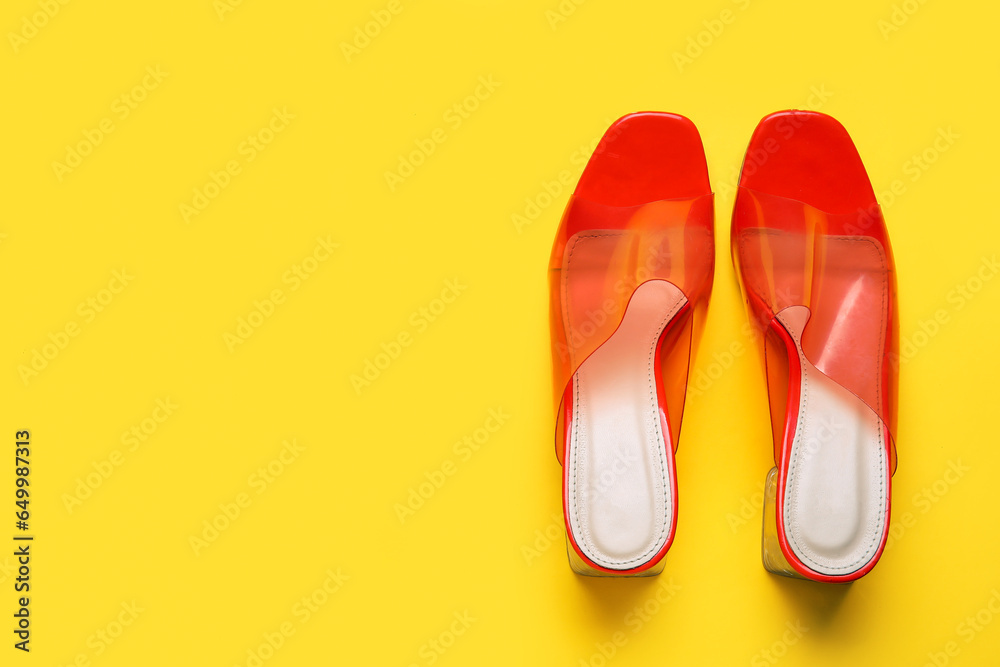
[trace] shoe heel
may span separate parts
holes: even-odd
[[[794,569],[788,562],[781,549],[777,532],[776,502],[778,469],[774,466],[770,471],[765,481],[761,551],[763,566],[769,572],[783,576],[801,579],[806,579]]]
[[[596,569],[584,562],[577,553],[570,542],[568,536],[566,538],[566,547],[569,563],[571,568],[576,574],[584,576],[612,578],[643,577],[651,577],[659,575],[665,569],[666,559],[665,555],[656,565],[637,573],[620,574],[613,572]]]

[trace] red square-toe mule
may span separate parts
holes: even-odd
[[[674,461],[684,404],[689,365],[707,307],[714,266],[713,201],[702,142],[693,122],[679,115],[646,112],[624,116],[609,128],[587,165],[568,204],[555,239],[550,262],[551,320],[557,455],[563,466],[563,504],[570,564],[577,573],[600,576],[640,576],[660,573],[676,530],[677,488]]]
[[[857,149],[843,126],[830,116],[813,112],[783,111],[764,117],[752,135],[742,166],[731,229],[732,254],[749,317],[758,332],[770,406],[775,466],[765,480],[763,563],[770,572],[825,582],[850,582],[871,571],[885,547],[889,527],[891,477],[895,467],[894,431],[896,419],[898,330],[894,265],[885,223]]]

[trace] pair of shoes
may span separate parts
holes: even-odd
[[[890,362],[898,340],[893,263],[886,228],[858,152],[845,129],[834,118],[814,112],[784,111],[764,117],[751,138],[741,171],[731,227],[732,258],[764,364],[771,417],[775,466],[766,478],[762,555],[765,568],[774,573],[827,582],[849,582],[873,569],[888,537],[891,476],[895,468],[896,366]],[[569,560],[576,573],[598,576],[650,576],[661,572],[677,526],[677,492],[675,460],[690,368],[703,327],[714,274],[714,207],[703,145],[694,123],[679,115],[649,112],[626,115],[611,126],[592,155],[568,203],[555,240],[549,266],[557,457],[563,467],[563,502]]]

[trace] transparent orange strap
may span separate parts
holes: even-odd
[[[893,437],[895,429],[896,373],[896,297],[894,268],[881,211],[876,207],[846,214],[830,214],[797,201],[741,188],[738,204],[741,221],[750,221],[742,226],[737,241],[738,258],[753,322],[762,331],[775,324],[774,317],[788,306],[806,306],[811,314],[802,334],[802,352],[817,369],[859,397],[878,415]]]
[[[658,201],[631,207],[613,207],[575,197],[570,200],[560,226],[550,260],[550,322],[553,342],[554,404],[557,410],[566,386],[583,361],[611,336],[620,324],[630,297],[638,285],[651,280],[667,280],[681,289],[693,307],[703,309],[711,286],[714,257],[714,240],[712,232],[713,206],[712,194],[696,198]]]

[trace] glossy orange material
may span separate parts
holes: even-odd
[[[561,464],[567,448],[566,427],[572,421],[572,378],[583,362],[616,332],[635,288],[648,281],[666,280],[681,290],[688,301],[663,332],[657,348],[659,407],[671,457],[677,444],[691,354],[702,327],[714,270],[713,201],[702,144],[694,123],[679,115],[647,112],[628,115],[611,125],[593,154],[567,206],[553,245],[549,267],[553,369],[553,402],[557,417],[556,452]],[[637,574],[656,565],[670,543],[650,562],[628,571],[604,571],[608,574]],[[576,555],[595,570],[601,570],[576,549]],[[675,480],[671,480],[675,500]]]
[[[778,502],[782,499],[787,459],[797,420],[799,363],[794,344],[776,315],[789,306],[806,306],[810,314],[802,335],[802,353],[818,370],[858,397],[878,416],[884,430],[890,473],[895,469],[898,322],[894,265],[886,226],[858,152],[844,127],[832,117],[815,112],[783,111],[764,118],[754,132],[744,160],[733,214],[731,251],[750,319],[759,332],[772,414]],[[808,570],[782,542],[782,553],[799,575],[821,581],[850,581],[863,575],[874,565],[877,555],[865,569],[841,576],[827,576]],[[777,511],[778,538],[783,541],[782,512]]]

